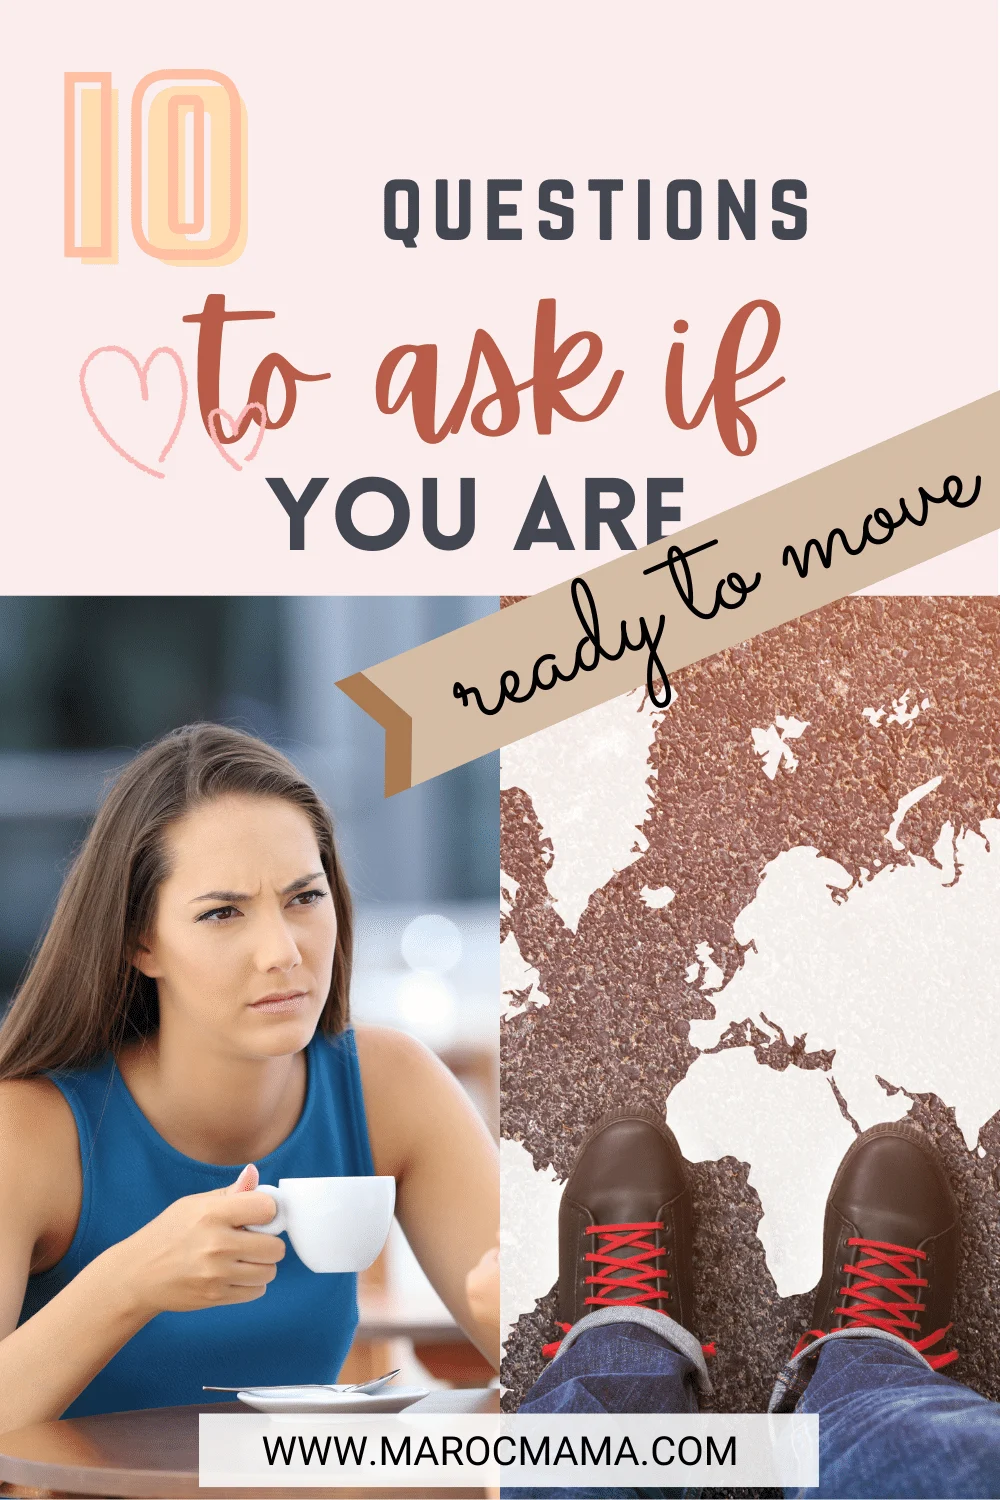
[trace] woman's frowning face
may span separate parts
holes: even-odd
[[[312,824],[303,810],[278,797],[227,795],[196,807],[165,831],[168,873],[158,891],[154,926],[134,960],[139,970],[157,982],[162,1027],[180,1022],[250,1055],[280,1055],[303,1049],[313,1034],[329,993],[336,940],[336,914]]]

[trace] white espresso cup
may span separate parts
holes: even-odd
[[[246,1225],[247,1230],[268,1234],[286,1233],[300,1260],[315,1273],[359,1272],[372,1264],[385,1243],[392,1220],[395,1198],[395,1179],[388,1176],[347,1177],[281,1178],[277,1186],[260,1184],[256,1191],[268,1194],[276,1203],[276,1214],[269,1223]]]

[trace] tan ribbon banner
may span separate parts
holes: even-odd
[[[997,392],[610,562],[510,607],[341,681],[338,685],[386,729],[385,789],[388,796],[644,684],[660,705],[670,700],[669,673],[1000,528],[1000,396]]]

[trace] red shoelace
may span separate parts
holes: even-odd
[[[669,1298],[669,1292],[658,1288],[657,1282],[668,1277],[665,1265],[658,1266],[654,1263],[666,1253],[665,1247],[657,1247],[649,1237],[665,1227],[661,1221],[651,1222],[587,1226],[585,1234],[602,1237],[595,1249],[584,1256],[587,1262],[604,1268],[585,1278],[585,1284],[595,1287],[595,1294],[584,1298],[585,1305],[602,1307],[633,1306]],[[543,1346],[542,1353],[545,1358],[552,1358],[560,1346],[560,1340]],[[705,1353],[715,1354],[715,1345],[704,1345]],[[571,1324],[558,1323],[564,1333],[569,1331]],[[625,1256],[615,1252],[631,1250],[633,1254]]]
[[[585,1278],[585,1283],[594,1286],[596,1294],[585,1297],[584,1304],[598,1306],[635,1305],[668,1298],[667,1290],[660,1290],[656,1284],[661,1279],[665,1280],[668,1274],[665,1266],[658,1267],[652,1263],[666,1254],[665,1250],[650,1242],[649,1237],[665,1227],[661,1221],[645,1223],[599,1225],[588,1226],[584,1233],[601,1237],[593,1251],[586,1253],[585,1260],[593,1265],[607,1268]],[[631,1249],[634,1253],[629,1256],[622,1256],[614,1252]],[[627,1295],[607,1295],[625,1290]]]
[[[957,1350],[928,1355],[925,1351],[944,1339],[952,1324],[920,1339],[919,1315],[927,1308],[911,1290],[927,1287],[927,1280],[916,1275],[917,1262],[926,1260],[926,1253],[917,1249],[859,1238],[850,1238],[847,1243],[863,1252],[853,1265],[845,1264],[842,1268],[844,1275],[855,1279],[838,1290],[844,1304],[836,1310],[845,1327],[882,1329],[903,1338],[936,1369],[958,1360]],[[823,1336],[824,1330],[811,1330],[801,1337],[793,1352],[793,1357],[807,1347],[812,1340]],[[892,1276],[875,1274],[875,1267],[883,1267],[896,1273]],[[892,1291],[893,1297],[887,1300],[885,1293]]]

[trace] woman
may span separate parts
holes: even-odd
[[[464,1278],[495,1242],[500,1202],[494,1144],[451,1074],[420,1043],[392,1030],[347,1025],[352,936],[350,903],[325,806],[285,758],[262,742],[216,725],[196,725],[170,734],[134,759],[115,782],[65,883],[51,926],[0,1034],[0,1432],[57,1416],[197,1402],[204,1384],[334,1382],[357,1321],[354,1276],[312,1274],[279,1236],[244,1229],[271,1220],[275,1204],[255,1186],[284,1176],[391,1175],[397,1180],[397,1217],[430,1280],[470,1339],[497,1364],[498,1333],[471,1308]]]

